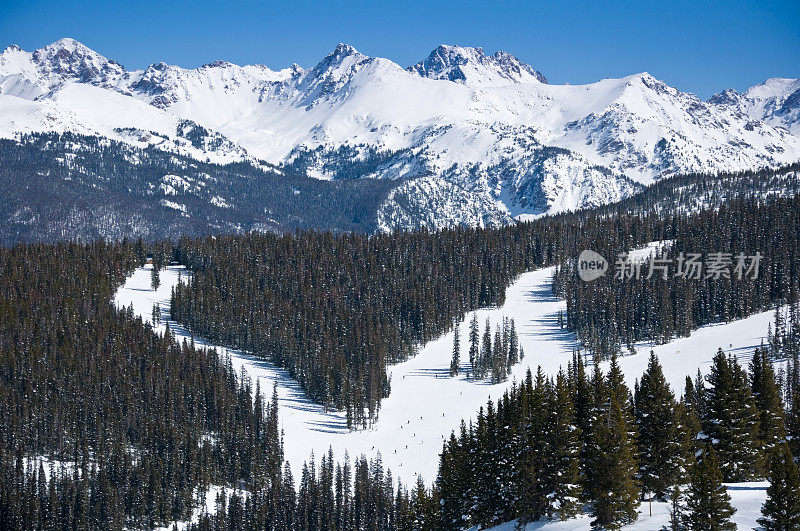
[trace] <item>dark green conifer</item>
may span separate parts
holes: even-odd
[[[548,415],[546,434],[549,444],[549,450],[546,460],[544,473],[548,503],[547,516],[565,520],[575,516],[580,506],[581,492],[580,464],[579,459],[581,448],[581,433],[575,422],[575,412],[565,374],[559,371],[548,398]]]
[[[459,325],[458,320],[455,325],[454,332],[453,346],[452,357],[450,365],[450,376],[453,377],[458,375],[460,364],[460,338]]]
[[[759,436],[762,447],[767,450],[785,440],[786,435],[784,407],[780,395],[779,387],[776,382],[773,368],[765,349],[757,348],[750,363],[751,387],[756,407],[759,413]]]
[[[720,349],[713,359],[711,371],[707,378],[709,386],[703,391],[704,399],[702,424],[704,437],[712,444],[718,457],[725,481],[742,481],[758,477],[760,471],[759,414],[745,373],[734,357],[729,357]]]
[[[639,470],[642,489],[645,496],[652,495],[659,499],[666,499],[671,487],[679,482],[683,473],[688,455],[685,432],[677,402],[665,378],[660,364],[655,354],[651,351],[648,367],[643,375],[636,394],[635,405],[635,413],[638,430]]]
[[[762,508],[762,518],[757,521],[767,531],[787,531],[800,529],[800,473],[789,448],[785,443],[779,443],[772,448],[768,461],[768,478],[770,485],[767,490],[767,499]]]
[[[735,511],[730,504],[730,497],[723,483],[723,476],[716,453],[712,446],[707,446],[691,469],[690,476],[691,482],[686,499],[687,511],[686,520],[690,529],[697,530],[720,531],[735,531],[736,525],[730,520]]]
[[[592,528],[617,529],[636,520],[639,501],[639,486],[636,479],[638,468],[636,461],[635,443],[630,436],[634,428],[631,421],[629,393],[617,374],[618,369],[613,362],[609,377],[605,379],[597,366],[592,380],[593,397],[588,430],[585,465],[586,489],[591,506]]]

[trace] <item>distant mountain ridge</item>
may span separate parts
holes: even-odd
[[[212,163],[242,163],[325,179],[381,178],[406,180],[379,209],[378,229],[505,224],[512,220],[617,201],[665,175],[696,172],[738,171],[789,164],[800,160],[800,80],[771,79],[744,92],[725,91],[706,101],[675,89],[645,73],[583,85],[551,85],[541,72],[504,51],[486,55],[481,48],[440,45],[416,65],[405,68],[387,59],[367,56],[342,43],[311,69],[292,66],[276,72],[263,65],[240,66],[219,60],[192,70],[157,62],[143,70],[129,70],[69,37],[29,53],[12,44],[0,54],[0,137],[14,138],[28,132],[72,132],[160,150]]]

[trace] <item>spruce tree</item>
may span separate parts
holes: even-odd
[[[787,531],[800,529],[800,473],[789,448],[784,442],[774,446],[770,453],[768,464],[768,478],[770,485],[767,490],[767,499],[762,507],[762,518],[757,521],[767,531]]]
[[[669,499],[670,506],[669,517],[669,527],[665,526],[661,531],[688,531],[685,522],[684,508],[683,504],[684,498],[679,486],[675,484],[671,489]]]
[[[686,448],[690,453],[695,454],[702,449],[702,443],[700,438],[699,438],[702,428],[699,412],[702,395],[702,388],[699,390],[695,388],[691,377],[686,377],[685,391],[680,404],[681,408],[681,423],[684,430]]]
[[[718,459],[713,447],[707,446],[702,452],[697,461],[691,468],[690,476],[691,480],[686,500],[687,512],[687,523],[690,529],[714,531],[735,531],[736,525],[730,520],[735,511],[730,504],[730,496],[723,484],[723,478]]]
[[[720,348],[713,360],[711,371],[707,378],[709,385],[704,391],[702,424],[704,436],[711,441],[719,460],[725,481],[743,481],[757,477],[760,473],[759,416],[746,374],[733,357],[728,357]]]
[[[575,422],[575,411],[571,398],[566,375],[560,370],[556,377],[555,385],[549,395],[547,409],[548,413],[547,426],[545,431],[549,446],[544,473],[548,504],[547,515],[565,520],[575,516],[580,506],[581,490],[580,464],[579,459],[581,448],[581,433]]]
[[[548,507],[547,497],[550,492],[546,484],[544,471],[546,458],[550,453],[550,440],[546,430],[548,418],[547,411],[547,393],[544,374],[539,367],[534,382],[531,381],[529,372],[523,389],[524,421],[520,452],[516,457],[515,465],[521,471],[516,485],[517,511],[521,522],[525,523],[540,519],[546,514]]]
[[[759,413],[759,436],[762,448],[768,450],[786,438],[784,407],[780,395],[779,387],[775,380],[775,374],[771,362],[768,357],[765,349],[757,348],[754,353],[750,366],[752,394]]]
[[[152,267],[151,272],[151,287],[153,291],[157,290],[160,285],[160,280],[159,271],[154,262],[151,267]]]
[[[485,378],[492,365],[492,344],[491,327],[489,319],[487,317],[485,325],[485,329],[482,338],[481,348],[479,357],[480,357],[478,364],[480,368],[480,372],[478,378],[481,379]]]
[[[616,375],[617,368],[613,362],[608,381],[596,365],[592,383],[592,404],[588,430],[585,467],[587,493],[591,504],[592,528],[617,529],[636,520],[639,501],[639,487],[636,479],[637,471],[635,443],[631,437],[633,425],[630,419],[630,406],[627,389]]]
[[[458,320],[455,325],[454,333],[452,357],[450,367],[450,376],[452,377],[458,375],[460,363],[460,340],[459,325]]]
[[[472,368],[473,374],[476,374],[476,363],[479,353],[479,346],[480,334],[479,325],[476,312],[475,314],[474,312],[470,323],[469,334],[469,361]]]
[[[655,354],[651,351],[648,367],[641,380],[635,398],[635,413],[638,430],[639,468],[640,478],[643,494],[652,493],[658,499],[665,499],[671,487],[680,481],[688,455],[685,432],[677,402],[665,378],[660,364]]]
[[[519,354],[519,340],[515,324],[513,317],[510,321],[509,337],[508,350],[509,350],[508,357],[508,369],[519,362],[520,357]]]
[[[793,394],[787,418],[787,426],[788,442],[793,455],[797,455],[800,456],[800,388]]]

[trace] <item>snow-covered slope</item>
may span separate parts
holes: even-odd
[[[424,60],[406,69],[387,59],[366,56],[344,43],[307,71],[295,65],[276,72],[262,65],[238,66],[221,60],[192,70],[160,63],[132,72],[71,39],[63,39],[32,53],[11,45],[0,56],[0,137],[28,131],[68,130],[98,134],[129,142],[142,142],[149,130],[166,139],[158,147],[222,162],[252,158],[280,165],[321,178],[343,177],[402,178],[433,176],[471,196],[471,210],[483,210],[481,215],[458,218],[475,220],[532,216],[618,200],[637,189],[637,185],[679,172],[737,171],[800,161],[800,139],[797,135],[798,80],[770,80],[741,94],[725,92],[706,102],[667,85],[646,73],[584,85],[550,85],[542,74],[505,51],[486,56],[482,49],[440,45]],[[447,208],[450,195],[427,183],[415,187],[416,203],[430,209]],[[185,145],[178,130],[184,119],[200,125],[219,139],[203,146]],[[453,216],[425,213],[434,225]],[[428,223],[414,218],[408,227]]]
[[[529,367],[533,372],[539,365],[550,376],[565,367],[578,345],[573,335],[558,327],[558,314],[565,311],[565,302],[552,296],[551,285],[553,270],[549,268],[522,274],[506,291],[506,301],[502,307],[477,310],[480,324],[488,318],[494,327],[504,317],[514,318],[525,358],[513,367],[508,382],[493,385],[464,378],[465,369],[455,378],[449,376],[453,333],[447,333],[427,344],[411,360],[391,366],[391,395],[382,401],[380,415],[374,426],[367,430],[348,431],[344,413],[326,410],[312,401],[286,372],[261,359],[239,351],[218,347],[220,352],[231,356],[235,367],[244,370],[268,391],[277,383],[281,425],[284,432],[285,454],[297,475],[312,451],[318,456],[332,448],[337,458],[342,458],[346,450],[353,457],[362,454],[373,456],[380,450],[385,465],[405,484],[411,484],[419,473],[429,484],[436,476],[442,443],[452,430],[457,431],[462,419],[470,419],[491,398],[495,400],[516,381],[522,381]],[[695,375],[698,369],[706,373],[718,348],[737,355],[741,363],[747,363],[753,350],[764,341],[774,312],[765,312],[734,323],[708,326],[695,331],[690,336],[663,345],[637,344],[637,354],[624,356],[619,360],[630,388],[645,370],[651,348],[660,356],[666,378],[676,393],[680,396],[687,375]],[[156,292],[150,289],[150,265],[134,272],[115,296],[118,307],[133,306],[134,313],[150,321],[153,304],[159,303],[163,319],[169,319],[170,290],[182,277],[185,282],[188,274],[182,266],[171,266],[160,274],[161,284]],[[171,330],[179,339],[191,337],[190,331],[169,320]],[[469,314],[460,325],[463,341],[471,318]],[[195,344],[209,346],[200,338],[194,337]]]

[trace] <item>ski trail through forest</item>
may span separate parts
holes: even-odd
[[[500,308],[483,308],[476,312],[482,334],[487,318],[493,329],[504,317],[513,318],[525,356],[510,372],[508,381],[497,384],[467,378],[470,312],[460,323],[461,371],[455,378],[449,375],[453,343],[452,331],[425,345],[414,358],[389,367],[391,378],[391,395],[383,400],[377,421],[365,429],[349,431],[344,412],[331,411],[312,401],[288,372],[257,356],[211,344],[194,336],[195,345],[215,349],[222,355],[229,355],[237,372],[245,371],[255,386],[258,381],[263,396],[268,399],[277,384],[280,423],[284,434],[285,457],[291,464],[295,477],[299,477],[303,462],[309,460],[313,452],[317,461],[331,447],[336,459],[342,459],[347,451],[351,460],[361,454],[372,457],[380,451],[384,466],[406,484],[412,484],[419,473],[429,485],[436,477],[442,445],[452,431],[458,431],[462,419],[474,419],[479,408],[500,397],[505,389],[523,380],[528,369],[535,372],[540,365],[545,374],[553,375],[566,366],[577,346],[574,335],[559,326],[559,312],[566,312],[565,302],[555,297],[551,292],[552,267],[522,274],[507,288],[505,302]],[[720,348],[736,354],[744,364],[765,336],[774,313],[765,312],[734,323],[707,326],[695,331],[690,338],[681,338],[664,345],[636,344],[636,354],[622,356],[620,363],[629,386],[644,372],[651,347],[660,356],[664,372],[676,395],[680,396],[686,374],[694,376],[699,368],[705,373],[716,350]],[[162,321],[154,328],[162,334],[167,323],[178,341],[191,340],[191,333],[170,318],[170,296],[173,285],[188,280],[190,274],[183,266],[171,265],[160,272],[160,286],[154,292],[151,287],[151,268],[149,264],[133,273],[115,295],[117,307],[133,307],[134,314],[152,323],[153,305],[158,303]]]

